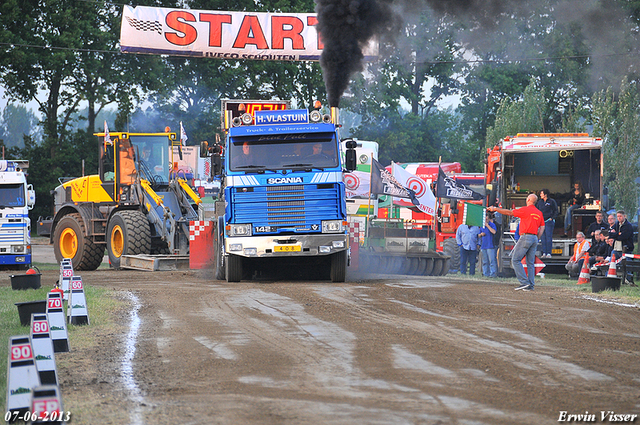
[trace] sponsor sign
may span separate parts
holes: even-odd
[[[69,345],[63,306],[63,300],[60,292],[49,292],[47,295],[47,317],[49,325],[49,331],[54,347],[54,352],[69,352]]]
[[[224,59],[296,61],[319,61],[324,46],[315,28],[318,22],[316,14],[243,12],[192,10],[140,6],[134,7],[124,5],[121,26],[120,43],[122,52],[204,57]],[[364,51],[365,58],[374,59],[377,55],[377,42],[371,42]]]
[[[308,123],[308,110],[295,110],[273,111],[255,111],[255,125],[262,125],[285,124],[303,124]]]
[[[19,336],[11,336],[9,342],[7,386],[7,412],[28,410],[31,404],[32,389],[40,385],[39,376],[35,364],[31,341],[28,334]]]

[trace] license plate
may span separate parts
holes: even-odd
[[[552,254],[559,254],[561,255],[563,251],[562,249],[552,249]]]
[[[300,252],[301,250],[301,246],[299,245],[280,245],[274,247],[274,252]]]

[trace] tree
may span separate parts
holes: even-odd
[[[594,126],[593,130],[594,136],[602,137],[603,141],[605,183],[608,187],[610,196],[614,202],[616,207],[624,209],[632,218],[638,209],[639,186],[636,180],[640,173],[640,90],[637,82],[630,83],[626,78],[622,82],[618,94],[611,89],[595,93],[593,100],[593,109],[592,118]]]
[[[38,130],[38,125],[39,121],[33,112],[22,105],[16,105],[9,103],[2,112],[0,119],[0,137],[4,142],[4,146],[9,147],[16,147],[20,148],[24,147],[24,136],[32,136],[37,139],[40,137]]]

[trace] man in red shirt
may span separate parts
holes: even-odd
[[[535,265],[535,255],[537,248],[538,242],[545,229],[545,225],[542,212],[534,206],[539,198],[534,194],[530,194],[527,198],[525,207],[512,210],[491,206],[487,208],[490,211],[497,212],[504,215],[509,215],[520,218],[519,230],[520,236],[512,252],[511,257],[512,267],[521,285],[514,289],[519,290],[534,291]],[[526,256],[527,273],[525,273],[524,268],[521,262]]]

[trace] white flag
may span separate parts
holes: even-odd
[[[426,181],[407,171],[395,163],[392,163],[392,172],[393,176],[411,195],[411,202],[422,212],[435,216],[436,199],[431,190],[429,185]]]
[[[187,135],[184,129],[182,122],[180,122],[180,140],[183,146],[186,146],[186,142],[188,139]]]
[[[105,144],[111,144],[111,140],[106,120],[104,122],[104,140]]]
[[[370,180],[371,172],[354,171],[350,173],[345,173],[344,177],[345,185],[345,193],[347,198],[359,197],[363,197],[367,198],[369,196],[370,186]]]

